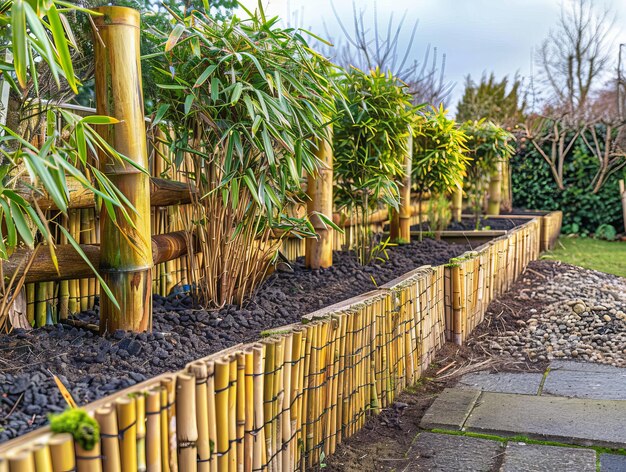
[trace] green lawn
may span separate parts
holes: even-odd
[[[579,238],[561,237],[558,242],[554,250],[546,252],[543,256],[544,259],[557,260],[586,268],[600,271],[626,277],[626,242],[611,242],[586,238]]]

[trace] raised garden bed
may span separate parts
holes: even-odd
[[[360,267],[352,253],[335,252],[333,268],[319,271],[306,270],[300,258],[293,266],[293,272],[279,271],[272,275],[253,298],[242,308],[227,306],[220,310],[209,311],[194,308],[190,297],[154,297],[154,331],[150,334],[117,332],[107,338],[101,338],[88,329],[58,325],[31,331],[16,330],[12,335],[0,336],[0,382],[3,386],[0,401],[0,443],[47,423],[46,413],[64,410],[66,404],[51,377],[50,372],[59,376],[79,404],[84,404],[164,372],[180,369],[188,362],[239,343],[258,339],[262,331],[296,322],[305,314],[375,288],[419,266],[442,264],[466,251],[468,246],[428,239],[389,250],[390,261]],[[97,317],[97,308],[79,315],[82,321],[94,321]]]

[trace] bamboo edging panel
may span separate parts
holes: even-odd
[[[362,427],[367,417],[389,406],[403,389],[417,382],[447,338],[461,344],[482,320],[491,299],[509,288],[530,261],[538,258],[545,230],[550,229],[550,237],[557,233],[558,213],[545,222],[539,217],[441,267],[422,266],[372,291],[304,316],[300,323],[269,331],[257,342],[236,346],[193,362],[180,372],[167,373],[86,406],[100,424],[102,435],[98,450],[82,452],[69,435],[52,435],[46,427],[0,446],[0,470],[8,472],[27,470],[43,471],[90,470],[110,472],[127,471],[288,471],[313,467]]]

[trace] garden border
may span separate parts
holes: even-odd
[[[289,471],[300,465],[312,467],[334,452],[337,444],[361,429],[369,412],[376,413],[391,404],[398,393],[418,380],[446,339],[461,344],[481,320],[491,299],[508,289],[529,263],[554,244],[560,231],[561,212],[552,212],[532,219],[498,238],[443,265],[416,269],[372,291],[304,316],[301,323],[271,330],[257,342],[234,346],[191,363],[182,371],[164,374],[84,406],[100,422],[102,439],[95,449],[86,452],[67,434],[52,435],[47,426],[0,445],[0,472],[27,471],[134,471],[138,470],[189,471]]]

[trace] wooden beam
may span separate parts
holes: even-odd
[[[60,270],[57,272],[47,247],[43,246],[38,249],[30,270],[26,275],[26,283],[32,283],[76,279],[94,277],[93,271],[71,244],[57,245],[55,250]],[[188,254],[187,235],[185,230],[166,234],[153,236],[151,241],[153,264],[159,264]],[[33,249],[22,248],[17,250],[9,259],[3,262],[3,276],[10,278],[17,272],[17,278],[22,276],[27,262],[33,254]],[[100,245],[83,244],[79,246],[93,267],[97,268],[100,260]]]

